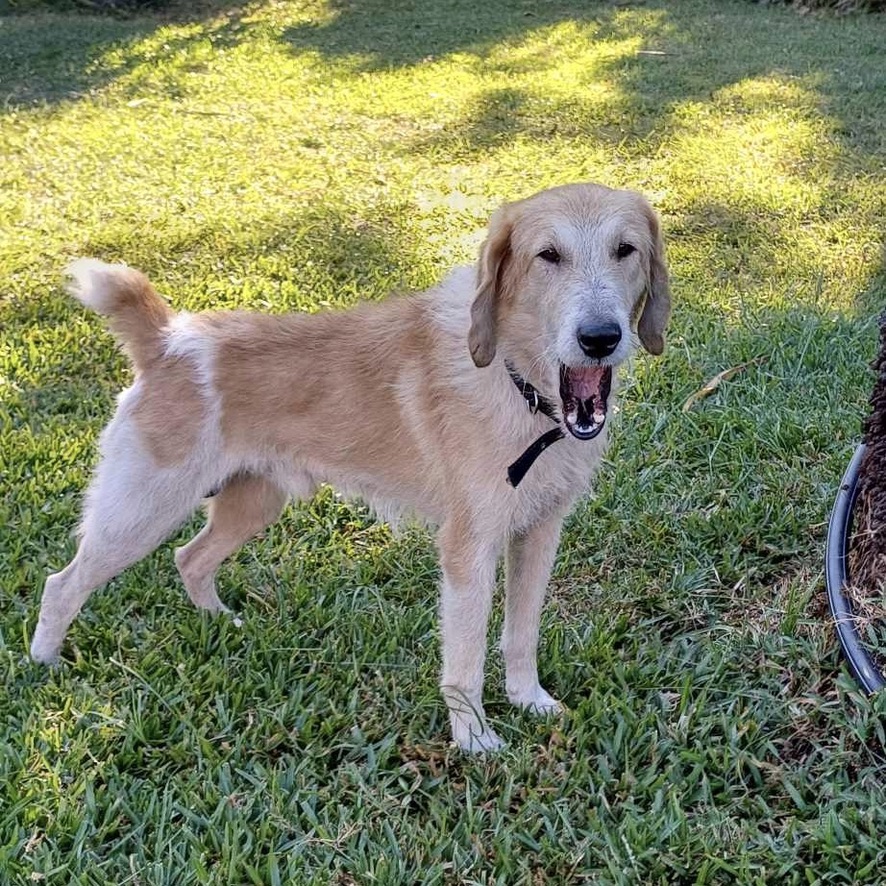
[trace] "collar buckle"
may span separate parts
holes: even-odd
[[[512,381],[528,405],[530,413],[534,415],[540,412],[555,422],[559,423],[555,408],[532,384],[525,379],[506,361],[505,365]]]

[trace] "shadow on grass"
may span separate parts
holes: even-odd
[[[857,312],[861,315],[873,318],[879,318],[886,309],[886,244],[884,244],[883,255],[879,271],[873,275],[869,284],[865,289],[857,294],[855,298],[855,305]]]
[[[566,20],[593,21],[596,15],[610,16],[613,6],[555,2],[540,4],[527,1],[499,4],[479,4],[458,0],[417,0],[413,2],[392,4],[383,0],[333,0],[328,5],[329,14],[325,19],[287,29],[283,38],[295,51],[317,50],[332,58],[358,57],[360,69],[371,71],[412,65],[458,52],[484,52],[499,42],[520,37],[530,31]]]
[[[167,39],[153,59],[170,57],[190,42],[208,39],[220,47],[236,42],[244,27],[244,3],[209,0],[190,14],[186,5],[174,6],[171,13],[143,14],[130,17],[94,16],[72,13],[66,15],[0,14],[0,99],[6,109],[53,103],[74,98],[101,87],[151,59],[132,52],[124,53],[126,60],[120,66],[109,66],[102,58],[111,49],[131,49],[165,24],[203,24],[202,28],[191,36]],[[366,3],[333,1],[329,6],[331,18],[287,29],[282,39],[295,52],[318,49],[330,57],[366,56],[365,70],[374,70],[418,63],[424,60],[462,50],[484,47],[563,20],[593,21],[593,14],[580,4],[548,4],[541,6],[525,1],[515,6],[504,4],[482,10],[461,0],[441,5],[422,1],[405,6],[376,1]],[[611,7],[602,7],[602,15],[611,14]]]
[[[174,15],[162,14],[121,17],[78,14],[0,14],[0,112],[9,113],[20,108],[50,105],[79,98],[110,83],[142,64],[157,64],[161,57],[171,57],[195,41],[208,40],[219,49],[234,44],[241,29],[243,2],[216,0],[189,15],[185,9],[177,9]],[[169,37],[150,59],[130,51],[165,24],[201,24],[199,31],[187,36]],[[123,50],[121,63],[110,63],[104,56],[114,49]]]
[[[678,126],[673,119],[674,108],[688,102],[710,103],[725,88],[751,80],[777,78],[784,82],[817,81],[821,110],[839,120],[844,93],[828,89],[832,78],[859,76],[864,82],[886,80],[876,41],[860,39],[869,30],[886,32],[886,19],[875,15],[846,22],[807,20],[788,10],[767,10],[751,17],[742,5],[646,3],[630,9],[614,3],[586,4],[567,3],[486,5],[481,9],[465,0],[451,0],[442,4],[425,0],[393,5],[377,0],[333,0],[328,18],[288,29],[283,38],[295,52],[318,51],[329,59],[353,59],[360,70],[373,71],[420,65],[455,53],[467,54],[466,64],[480,60],[487,71],[501,74],[504,82],[511,75],[551,69],[556,47],[543,47],[515,58],[496,60],[494,50],[503,43],[516,43],[558,24],[570,23],[585,32],[589,43],[638,41],[639,48],[597,63],[595,69],[578,78],[570,100],[546,105],[524,88],[505,82],[488,90],[473,103],[462,119],[430,141],[418,142],[417,151],[434,145],[476,155],[519,136],[584,135],[619,144],[632,143],[646,152],[668,141]],[[848,139],[882,139],[880,127],[858,119],[841,128]],[[609,78],[614,79],[618,90],[607,103],[587,97],[587,86]],[[753,99],[729,98],[737,113],[752,111]],[[782,106],[798,101],[797,97],[785,93],[777,97]],[[819,38],[822,27],[833,29],[826,47]]]
[[[325,16],[284,30],[279,38],[295,53],[318,52],[330,61],[349,60],[360,70],[377,71],[418,65],[456,53],[466,54],[466,64],[480,61],[490,74],[501,74],[503,82],[478,97],[460,120],[431,138],[416,141],[415,151],[436,147],[460,155],[478,155],[523,135],[535,138],[588,136],[642,154],[667,143],[682,124],[673,118],[676,107],[694,102],[708,104],[729,86],[761,78],[816,81],[821,109],[839,121],[845,93],[829,91],[829,79],[841,76],[886,83],[876,44],[856,40],[864,26],[857,21],[841,23],[838,38],[822,49],[820,29],[838,24],[804,19],[788,10],[763,10],[751,17],[744,7],[692,2],[677,5],[651,1],[629,9],[618,3],[581,4],[566,2],[475,5],[464,0],[415,0],[407,4],[390,4],[380,0],[329,0]],[[120,19],[90,16],[0,16],[4,52],[0,53],[0,97],[8,108],[58,102],[97,89],[143,64],[155,65],[181,52],[190,42],[207,41],[220,48],[240,41],[246,28],[242,3],[213,0],[193,12],[176,7],[173,14]],[[586,35],[588,43],[637,43],[637,48],[596,61],[593,69],[576,76],[574,93],[566,101],[538,95],[507,80],[514,75],[550,70],[557,57],[557,46],[541,46],[510,58],[496,57],[495,50],[503,44],[515,44],[567,22]],[[131,49],[164,24],[200,24],[193,34],[173,36],[145,52],[124,51],[118,64],[103,58],[111,48]],[[863,119],[837,125],[848,141],[882,142],[882,127]],[[588,86],[609,79],[617,86],[608,98],[589,95]],[[886,18],[869,15],[870,30],[886,30]],[[727,98],[741,114],[744,98]],[[796,99],[783,94],[777,98],[782,105]]]

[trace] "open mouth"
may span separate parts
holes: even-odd
[[[612,367],[603,365],[570,367],[560,364],[560,391],[564,423],[569,432],[575,437],[581,440],[589,440],[597,436],[604,427],[607,413],[607,399],[611,390],[612,376]]]

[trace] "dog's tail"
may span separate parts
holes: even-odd
[[[172,309],[154,289],[144,274],[121,264],[108,264],[95,259],[83,258],[72,263],[65,271],[70,278],[68,292],[85,305],[107,318],[109,327],[130,358],[137,372],[141,372],[164,354],[164,330],[175,315]]]

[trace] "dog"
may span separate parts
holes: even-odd
[[[46,581],[30,655],[39,662],[56,662],[69,626],[92,592],[160,545],[205,501],[208,519],[203,529],[174,556],[189,598],[202,610],[226,611],[215,589],[215,573],[222,561],[278,517],[288,499],[308,499],[322,482],[364,500],[382,515],[413,515],[436,527],[441,574],[442,689],[455,743],[467,752],[491,751],[503,745],[485,717],[482,695],[487,629],[499,559],[505,560],[505,612],[501,643],[507,696],[512,703],[537,714],[557,713],[561,705],[538,683],[537,656],[540,616],[563,520],[589,486],[606,445],[616,371],[638,343],[654,356],[662,353],[672,302],[659,220],[640,193],[583,183],[555,187],[495,211],[475,268],[457,268],[437,288],[343,311],[275,316],[248,312],[175,313],[139,271],[90,259],[77,260],[69,268],[72,295],[103,316],[130,358],[136,375],[100,438],[100,461],[85,498],[75,558]]]

